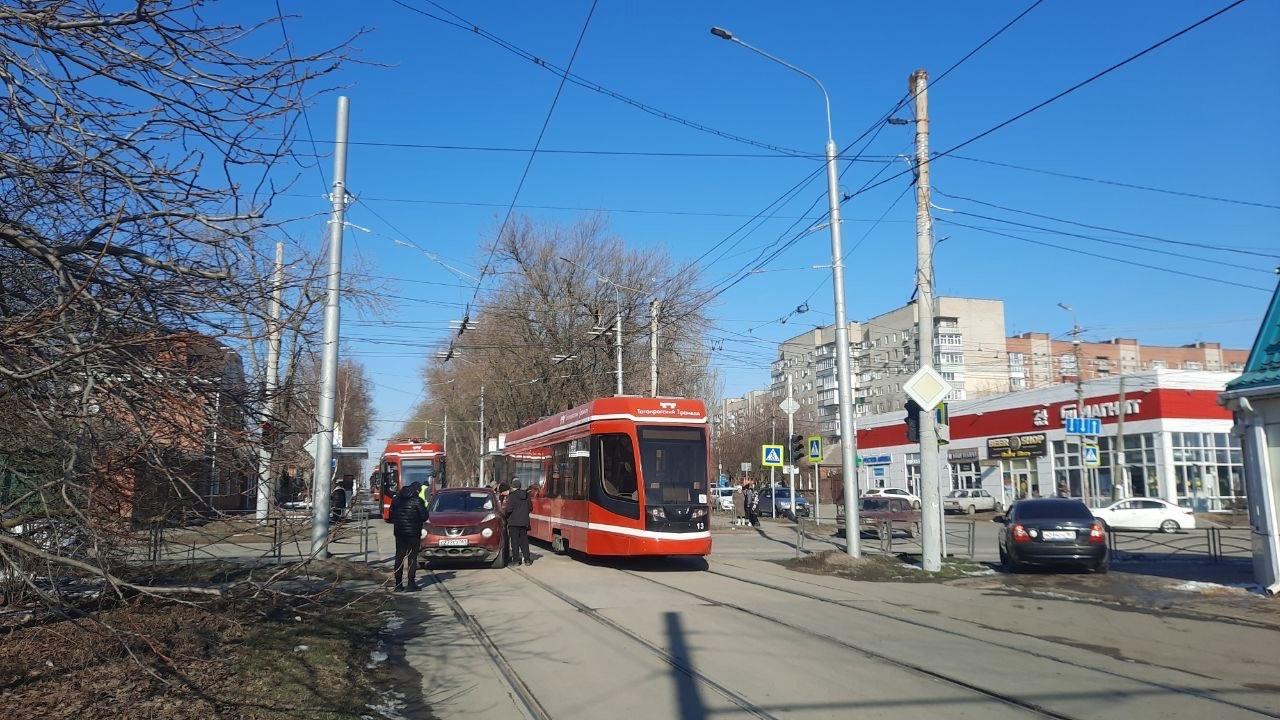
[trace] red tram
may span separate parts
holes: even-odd
[[[403,486],[417,482],[427,484],[428,474],[432,477],[428,489],[428,501],[438,489],[444,487],[445,455],[443,446],[415,439],[405,440],[388,441],[380,458],[377,472],[378,482],[374,484],[375,499],[379,501],[383,520],[390,522],[390,505],[396,494]]]
[[[530,536],[549,543],[557,553],[572,549],[593,555],[632,556],[642,555],[705,556],[711,551],[709,480],[711,476],[707,437],[707,413],[702,400],[681,398],[608,397],[596,400],[506,434],[503,448],[494,465],[496,480],[518,479],[529,489],[533,504]]]

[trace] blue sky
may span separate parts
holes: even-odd
[[[935,77],[1031,3],[909,3],[623,2],[600,0],[573,69],[576,74],[684,118],[762,142],[820,153],[825,136],[820,95],[808,81],[707,33],[717,24],[819,76],[830,90],[837,144],[847,145],[904,95],[910,71],[925,67]],[[965,157],[1252,202],[1280,205],[1280,147],[1271,128],[1280,106],[1279,3],[1252,0],[1137,61],[960,151]],[[1004,299],[1007,331],[1066,332],[1071,320],[1056,304],[1073,304],[1089,338],[1136,337],[1146,344],[1182,344],[1204,339],[1248,347],[1268,294],[1140,267],[1135,262],[1269,288],[1276,258],[1201,249],[1076,228],[1076,232],[1247,267],[1239,268],[1108,245],[939,211],[934,216],[1126,260],[1113,262],[938,222],[936,268],[939,293]],[[353,63],[333,79],[350,98],[352,141],[531,148],[559,77],[482,39],[383,0],[357,5],[281,0],[297,52],[310,51],[367,27]],[[402,234],[465,273],[477,274],[480,243],[495,232],[529,154],[354,145],[349,156],[348,187],[360,198],[347,219],[373,232],[348,231],[347,259],[359,258],[396,283],[395,295],[450,304],[470,299],[464,281],[420,252],[393,243]],[[814,160],[782,157],[634,157],[538,154],[518,204],[605,209],[613,231],[634,245],[665,244],[677,259],[695,258],[814,170]],[[1199,19],[1226,3],[1175,1],[1118,3],[1048,0],[931,89],[932,149],[944,151]],[[1280,254],[1280,210],[1141,191],[948,158],[932,165],[935,190],[1021,210],[1175,240]],[[719,297],[711,311],[727,352],[717,355],[727,394],[765,385],[772,342],[831,319],[826,271],[798,268],[830,262],[829,237],[823,232],[803,238],[768,267]],[[914,282],[914,203],[904,175],[845,204],[845,248],[860,242],[847,267],[849,317],[862,320],[905,302]],[[398,427],[421,390],[418,371],[458,307],[395,299],[385,320],[424,324],[379,326],[348,309],[343,330],[349,348],[373,374],[378,419],[373,448]],[[768,154],[763,150],[660,119],[596,92],[567,84],[543,141],[543,149]],[[466,19],[560,66],[566,63],[591,3],[589,1],[446,3]],[[780,236],[825,190],[820,177],[735,249],[703,272],[714,283]],[[310,168],[274,212],[281,217],[323,211],[320,180]],[[884,126],[864,152],[875,157],[910,152],[911,126]],[[332,139],[335,91],[319,96],[308,117],[317,140]],[[1057,229],[1065,226],[937,195],[940,206]],[[856,162],[841,183],[851,193],[884,166]],[[522,208],[535,219],[572,222],[581,211]],[[323,219],[292,225],[295,235],[319,243]],[[781,326],[775,321],[811,295],[810,311]],[[437,13],[425,0],[404,2]],[[898,162],[881,179],[907,168]],[[385,345],[391,339],[422,348]]]

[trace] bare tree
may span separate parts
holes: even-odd
[[[427,399],[414,412],[416,421],[450,418],[449,459],[451,483],[474,477],[479,439],[479,390],[484,385],[487,434],[503,432],[596,397],[612,395],[615,391],[613,323],[621,304],[624,352],[624,390],[634,394],[648,394],[650,373],[650,298],[660,298],[664,314],[679,322],[659,322],[660,394],[705,397],[714,383],[703,338],[708,324],[697,277],[689,268],[678,268],[663,249],[629,249],[620,238],[610,235],[603,217],[593,216],[567,226],[534,223],[523,219],[512,222],[493,248],[498,288],[471,317],[477,326],[452,339],[453,356],[446,360],[430,360],[424,374],[429,387],[448,389]],[[412,422],[406,432],[422,426]]]
[[[30,578],[31,563],[99,576],[118,590],[161,592],[126,580],[130,523],[191,508],[217,510],[221,499],[244,494],[252,468],[246,450],[257,441],[252,417],[259,395],[242,359],[263,333],[268,286],[263,248],[278,231],[266,217],[282,176],[297,175],[299,163],[288,141],[313,81],[334,70],[343,58],[334,50],[298,56],[279,42],[278,17],[245,26],[211,22],[203,0],[142,0],[117,13],[95,0],[24,0],[0,7],[0,146],[0,408],[14,421],[0,442],[0,566],[20,570],[13,577]],[[307,322],[310,276],[305,272],[291,279],[289,317],[301,331]],[[65,541],[30,532],[39,521],[61,533],[87,538],[77,556]]]

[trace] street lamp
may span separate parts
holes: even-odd
[[[838,395],[843,480],[846,512],[845,519],[846,551],[852,557],[860,556],[858,497],[856,478],[856,446],[857,442],[852,405],[852,378],[845,304],[843,255],[841,235],[840,208],[841,199],[838,187],[838,150],[833,138],[829,97],[825,86],[813,75],[784,60],[746,43],[723,28],[713,27],[710,32],[717,37],[732,42],[806,77],[818,86],[823,95],[827,132],[825,154],[828,186],[829,216],[837,355]]]

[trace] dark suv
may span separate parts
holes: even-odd
[[[998,516],[992,520],[1003,525],[998,540],[1001,563],[1007,572],[1016,572],[1026,564],[1047,565],[1082,565],[1098,573],[1106,572],[1108,568],[1108,551],[1105,527],[1080,500],[1052,498],[1016,501],[1006,516]]]

